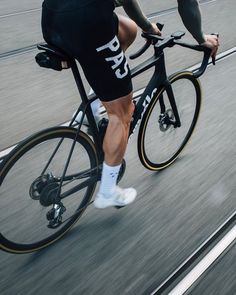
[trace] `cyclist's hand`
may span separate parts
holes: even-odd
[[[161,31],[160,31],[155,23],[152,23],[152,28],[149,30],[144,32],[146,33],[153,34],[161,36]]]
[[[215,60],[217,51],[219,46],[219,38],[215,35],[204,35],[206,41],[200,45],[206,46],[212,50],[211,55],[213,64],[215,64]]]

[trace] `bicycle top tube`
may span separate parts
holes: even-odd
[[[146,42],[142,48],[136,53],[131,55],[129,59],[134,59],[140,56],[152,45],[154,46],[154,50],[155,54],[152,58],[135,67],[131,72],[133,77],[141,73],[147,69],[155,65],[158,58],[163,52],[165,48],[170,47],[177,45],[191,49],[197,51],[203,52],[204,54],[201,65],[198,70],[194,71],[193,73],[196,78],[200,77],[206,70],[211,53],[211,49],[204,46],[190,44],[179,41],[185,34],[184,32],[178,31],[166,37],[159,37],[161,36],[146,33],[142,33],[142,37],[146,39]],[[51,68],[59,71],[63,69],[71,68],[78,87],[82,97],[85,102],[88,98],[84,90],[83,84],[74,57],[69,56],[60,49],[54,46],[47,44],[39,44],[38,47],[39,50],[44,50],[53,56],[49,58],[42,53],[39,53],[36,57],[36,61],[41,67]],[[156,24],[161,31],[164,25],[159,23]],[[96,99],[96,96],[91,99]]]

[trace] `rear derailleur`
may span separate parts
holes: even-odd
[[[49,174],[42,175],[37,178],[32,184],[29,191],[30,195],[31,198],[35,200],[39,200],[40,204],[45,207],[47,207],[53,205],[53,208],[48,211],[46,215],[46,217],[49,222],[48,227],[51,228],[55,228],[61,225],[62,223],[62,215],[66,210],[65,206],[63,204],[60,199],[58,190],[60,189],[60,184],[59,186],[60,179],[55,178],[51,173],[47,173]]]
[[[55,228],[59,227],[62,223],[62,214],[67,210],[61,202],[58,204],[54,204],[52,209],[49,210],[46,215],[48,222],[49,220],[48,228]]]

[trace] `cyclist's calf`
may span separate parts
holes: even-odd
[[[113,101],[107,102],[103,102],[104,106],[105,107],[109,117],[109,121],[111,120],[116,124],[120,124],[120,122],[121,122],[127,126],[129,125],[135,108],[134,104],[132,100],[132,93],[131,93],[126,96],[117,99]]]
[[[103,103],[107,111],[109,119],[109,123],[107,129],[103,145],[105,156],[105,162],[109,165],[114,166],[120,164],[124,156],[127,144],[130,124],[134,110],[134,105],[132,101],[132,92],[129,95],[122,97],[110,102],[105,102]]]

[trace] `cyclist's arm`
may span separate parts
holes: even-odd
[[[142,10],[138,1],[139,0],[114,0],[115,5],[118,6],[123,6],[124,9],[127,14],[143,31],[147,32],[151,32],[159,34],[159,30],[149,21],[142,11]]]
[[[219,41],[217,36],[213,35],[204,35],[202,31],[201,13],[199,7],[198,1],[196,0],[177,0],[178,2],[178,9],[181,17],[185,26],[199,44],[203,45],[211,49],[212,50],[211,54],[214,64],[216,55],[219,45]]]
[[[202,28],[201,14],[198,2],[197,0],[177,0],[178,2],[178,10],[184,24],[187,29],[192,35],[196,41],[200,44],[204,43],[206,41],[203,33]]]

